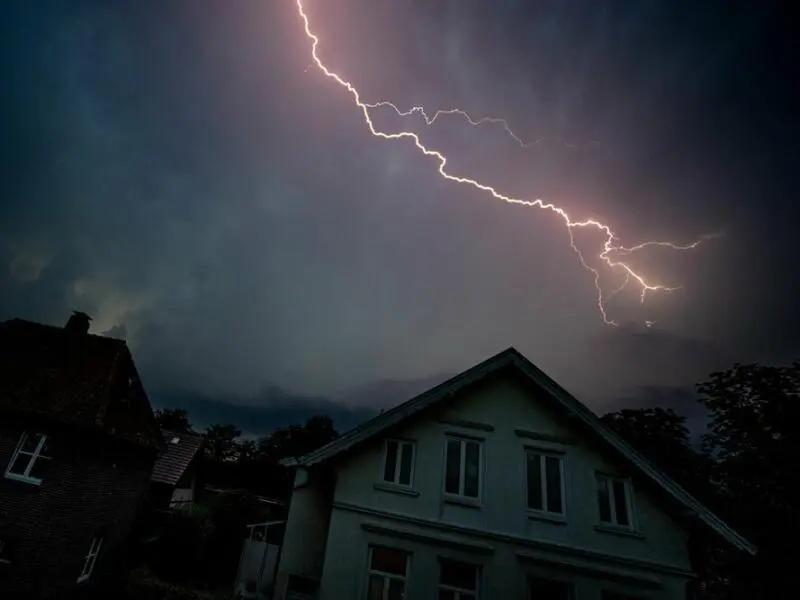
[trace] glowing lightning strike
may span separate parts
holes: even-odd
[[[475,127],[488,123],[501,125],[507,134],[513,139],[524,149],[532,147],[549,140],[557,141],[569,149],[581,150],[600,144],[594,140],[582,145],[571,144],[559,137],[543,137],[527,143],[513,131],[506,119],[493,117],[484,117],[476,119],[460,109],[437,110],[430,118],[422,106],[415,106],[406,111],[402,111],[393,103],[386,101],[382,101],[365,105],[369,109],[384,107],[392,108],[400,117],[407,117],[416,113],[422,116],[428,126],[433,124],[439,116],[458,115],[462,117],[471,125]]]
[[[445,179],[461,184],[465,184],[488,193],[494,198],[507,203],[549,210],[560,216],[565,223],[571,246],[577,255],[582,266],[593,275],[597,296],[597,305],[604,322],[609,325],[618,325],[615,321],[609,319],[603,302],[622,290],[632,279],[641,289],[640,299],[643,303],[647,293],[657,291],[674,291],[681,288],[650,283],[627,264],[611,258],[614,253],[629,254],[647,247],[660,246],[678,250],[690,250],[711,236],[705,236],[690,244],[680,245],[665,241],[649,241],[630,247],[615,244],[618,238],[608,225],[593,219],[574,222],[564,209],[540,199],[532,200],[517,199],[503,194],[492,187],[471,178],[453,175],[447,171],[447,157],[439,151],[425,147],[416,133],[408,131],[389,133],[377,130],[370,116],[370,109],[382,106],[391,108],[400,116],[407,116],[415,112],[422,114],[429,125],[441,114],[459,114],[475,125],[485,122],[498,122],[504,124],[505,128],[517,141],[521,141],[510,129],[505,120],[485,118],[475,122],[466,112],[457,109],[436,112],[430,120],[421,107],[416,107],[404,113],[393,104],[388,102],[369,104],[362,101],[359,91],[350,83],[331,70],[323,63],[318,54],[319,38],[312,32],[308,17],[303,6],[303,0],[295,0],[298,13],[303,22],[305,34],[311,42],[311,54],[314,65],[327,77],[335,81],[349,92],[362,113],[366,124],[373,136],[387,140],[409,139],[422,154],[438,161],[438,172]],[[588,264],[576,244],[573,229],[592,228],[603,232],[605,240],[598,258],[611,269],[622,271],[625,275],[625,282],[605,298],[600,283],[600,272]],[[648,327],[652,325],[653,321],[647,321]]]

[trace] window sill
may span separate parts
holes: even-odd
[[[443,499],[445,503],[459,505],[471,508],[475,508],[478,509],[482,508],[482,504],[479,499],[453,495],[445,494]]]
[[[6,473],[5,476],[7,479],[21,482],[37,486],[41,485],[42,480],[34,478],[27,477],[13,473]]]
[[[528,510],[528,518],[532,520],[542,521],[562,525],[567,525],[566,515],[550,514],[533,510]]]
[[[632,529],[624,527],[605,524],[595,525],[595,530],[604,533],[608,533],[628,537],[632,537],[638,539],[645,539],[645,536],[641,533]]]
[[[393,493],[415,497],[419,496],[419,492],[410,487],[386,483],[375,483],[373,486],[375,490]]]

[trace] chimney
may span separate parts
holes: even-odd
[[[87,334],[89,330],[91,318],[88,314],[80,311],[73,311],[73,313],[65,326],[65,329],[72,332],[82,334]]]

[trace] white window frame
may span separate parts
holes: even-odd
[[[440,558],[439,565],[439,575],[437,587],[437,591],[448,591],[454,593],[454,600],[480,600],[481,596],[480,592],[481,570],[480,565],[464,561],[445,558]],[[447,585],[441,583],[442,568],[441,564],[442,560],[459,563],[473,567],[475,570],[475,579],[473,590]],[[437,592],[437,600],[439,596]]]
[[[104,535],[96,535],[93,539],[90,546],[89,551],[84,560],[84,563],[81,572],[77,580],[78,583],[84,582],[90,578],[94,570],[98,556],[102,547],[104,539]]]
[[[445,440],[444,449],[443,490],[445,497],[454,499],[463,500],[474,503],[480,503],[482,499],[483,485],[484,441],[480,439],[455,435],[446,435]],[[479,449],[478,458],[478,496],[468,496],[464,494],[465,482],[466,460],[466,449],[468,443],[472,443],[477,444]],[[448,444],[452,441],[458,441],[460,445],[459,488],[457,493],[447,492],[447,454]]]
[[[7,550],[9,546],[8,542],[4,539],[0,537],[0,564],[10,564],[10,558],[3,558],[3,552]]]
[[[536,600],[536,598],[531,595],[532,587],[533,582],[538,580],[561,584],[565,585],[567,590],[567,596],[568,600],[574,600],[577,595],[575,582],[570,581],[566,581],[562,579],[536,575],[531,575],[526,578],[526,596],[527,600]]]
[[[601,516],[599,503],[597,504],[598,518],[599,523],[603,526],[628,530],[635,530],[635,524],[632,483],[629,479],[603,473],[596,473],[596,480],[605,480],[607,484],[608,496],[610,507],[610,515],[611,521],[603,521]],[[614,484],[616,482],[623,485],[625,497],[625,504],[628,515],[628,524],[619,524],[617,520]]]
[[[50,460],[52,457],[42,454],[42,450],[49,436],[38,432],[34,433],[42,436],[33,452],[24,451],[22,449],[29,436],[29,431],[23,431],[11,459],[8,463],[5,472],[5,477],[9,479],[20,481],[35,485],[39,485],[43,482],[40,478],[32,477],[29,474],[38,460]],[[22,474],[16,473],[11,471],[12,466],[14,466],[21,455],[27,456],[27,466]]]
[[[364,598],[368,600],[370,579],[374,576],[383,577],[382,600],[389,600],[389,584],[390,580],[402,581],[403,585],[403,593],[406,598],[408,589],[408,577],[410,566],[412,556],[410,552],[400,548],[392,548],[387,546],[377,545],[370,545],[368,553],[367,572],[366,583],[364,593]],[[376,547],[381,547],[405,553],[406,555],[404,576],[393,573],[389,573],[372,568],[373,554]]]
[[[525,460],[526,504],[528,512],[534,515],[539,515],[561,519],[566,519],[566,474],[565,457],[564,453],[535,447],[525,447]],[[555,458],[558,462],[560,491],[561,495],[561,509],[557,512],[549,511],[547,507],[547,497],[546,458]],[[540,486],[542,495],[541,500],[542,508],[539,509],[527,506],[527,493],[530,483],[528,479],[527,464],[531,455],[538,455],[540,464]]]
[[[406,488],[412,488],[414,484],[415,467],[416,459],[416,443],[411,440],[392,438],[384,441],[383,458],[381,465],[380,478],[379,480],[381,484]],[[403,446],[411,446],[411,461],[409,483],[400,483],[400,471],[402,460],[402,450]],[[387,481],[385,477],[388,455],[388,447],[389,443],[397,443],[397,453],[395,459],[395,464],[394,481]]]

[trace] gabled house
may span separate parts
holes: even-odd
[[[456,600],[504,599],[557,600],[686,599],[692,583],[701,565],[693,564],[696,544],[713,535],[746,553],[755,554],[756,548],[605,426],[598,417],[514,349],[509,349],[419,396],[385,412],[312,453],[284,462],[297,470],[277,572],[274,599],[366,600],[423,599]]]
[[[130,527],[147,489],[161,436],[131,355],[124,341],[89,334],[89,316],[76,312],[64,329],[17,319],[0,323],[0,598],[76,598],[102,589],[121,576]]]
[[[161,430],[163,442],[162,450],[153,467],[150,497],[156,507],[168,508],[191,508],[200,493],[202,485],[201,465],[203,454],[204,437],[200,434],[175,432],[167,430]]]

